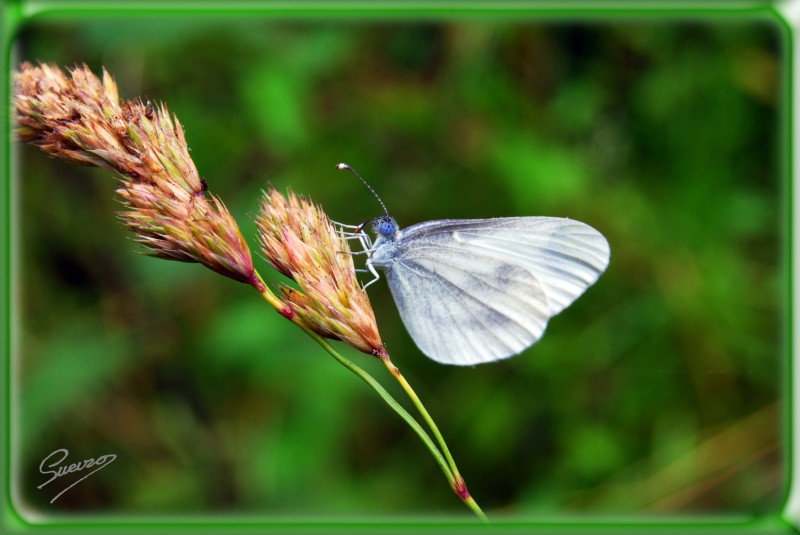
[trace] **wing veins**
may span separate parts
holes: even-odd
[[[469,232],[462,232],[462,235],[488,239],[494,241],[501,241],[511,243],[518,246],[520,242],[501,236],[485,236]],[[575,258],[576,262],[584,264],[590,267],[594,271],[599,271],[591,264],[586,261],[565,253],[561,253],[543,244],[541,245],[532,245],[532,247],[540,247],[548,251],[572,258]],[[602,250],[594,245],[580,242],[582,246],[587,245],[598,252],[602,252]],[[586,251],[593,254],[598,260],[602,260],[597,264],[603,264],[605,263],[600,256],[591,251]],[[474,242],[467,242],[471,245],[486,246],[483,244],[477,244]],[[559,233],[554,232],[547,236],[551,238]]]
[[[457,294],[454,293],[450,286],[455,286],[452,282],[438,275],[430,270],[419,264],[416,264],[417,268],[423,271],[425,273],[421,273],[404,262],[401,262],[402,265],[419,276],[436,281],[441,281],[446,283],[446,289],[451,295],[455,297],[456,301],[460,301]],[[468,309],[466,309],[470,315],[485,327],[488,327],[481,318],[475,315],[475,313]],[[453,324],[459,324],[455,319],[447,308],[448,307],[443,307],[448,313],[453,320]],[[500,341],[492,331],[494,329],[489,328],[486,330],[491,331],[496,340]],[[474,300],[480,302],[473,296],[464,292],[466,294]]]
[[[452,288],[454,287],[479,305],[483,305],[504,318],[509,322],[522,329],[535,339],[536,335],[526,326],[507,314],[497,308],[491,304],[486,303],[467,290],[459,287],[454,283],[446,278],[437,274],[419,263],[415,263],[416,266],[427,273],[427,278],[438,280],[446,284],[449,293],[455,297],[460,301],[459,295],[453,292]],[[469,273],[457,266],[436,260],[437,262],[463,272],[470,277],[498,291],[502,290]],[[464,307],[469,312],[471,316],[478,320],[484,327],[487,327],[486,323],[472,311]],[[494,328],[489,326],[488,330],[492,333],[495,339],[508,346],[505,342],[498,337],[494,332]],[[513,295],[515,299],[524,304],[529,304],[515,295],[502,292],[506,295]],[[418,274],[420,274],[404,262],[400,261],[402,265]],[[525,343],[525,340],[521,340],[518,336],[512,335],[518,342]],[[549,312],[544,310],[544,316],[549,319]]]
[[[451,320],[451,324],[455,325],[460,331],[462,330],[458,322],[456,322],[452,312],[445,307],[444,309],[447,314]],[[419,276],[425,278],[432,278],[424,273],[420,273],[416,270],[405,264],[400,263],[405,267]],[[400,283],[406,285],[411,284],[407,279],[397,278]],[[435,337],[427,337],[431,340],[438,341]],[[440,349],[438,343],[434,343],[436,349]],[[462,336],[466,339],[466,338],[462,332]]]
[[[475,247],[490,251],[499,252],[505,255],[520,259],[536,262],[532,260],[530,256],[522,255],[513,251],[488,246],[484,244],[474,243],[469,243],[469,247]],[[579,281],[580,285],[587,287],[591,285],[596,279],[592,280],[586,280],[578,274],[574,273],[549,265],[546,268]],[[448,249],[462,254],[466,251],[463,248],[445,244],[428,245],[424,248],[443,249]],[[548,249],[548,254],[552,253],[557,256],[565,257],[571,260],[575,257],[552,251]],[[601,273],[588,263],[582,262],[590,267],[593,273]],[[576,259],[576,263],[581,264],[581,262]],[[535,279],[535,274],[531,274]]]

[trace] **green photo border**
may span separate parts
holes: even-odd
[[[15,341],[11,315],[14,292],[11,282],[14,244],[13,223],[12,152],[10,106],[11,72],[15,67],[14,43],[20,29],[33,20],[61,19],[144,14],[166,16],[241,16],[257,14],[277,18],[295,19],[336,18],[434,20],[449,19],[534,17],[540,20],[573,19],[594,20],[667,17],[674,20],[702,18],[756,18],[772,20],[782,28],[785,47],[783,97],[786,112],[781,120],[783,165],[785,253],[782,268],[786,272],[787,305],[783,391],[783,448],[789,483],[780,509],[758,518],[748,516],[702,517],[661,517],[646,521],[622,517],[548,518],[537,520],[497,520],[488,527],[493,532],[591,532],[614,533],[671,532],[708,533],[800,533],[800,491],[796,490],[797,468],[794,455],[800,439],[795,421],[798,407],[794,391],[800,379],[793,361],[794,337],[792,256],[794,235],[793,195],[794,143],[792,128],[796,112],[793,102],[795,82],[795,27],[800,25],[800,2],[601,2],[449,1],[294,1],[199,1],[191,2],[147,0],[142,1],[54,0],[34,1],[6,0],[2,8],[2,95],[5,106],[0,153],[4,177],[0,191],[2,221],[0,255],[0,276],[3,300],[2,345],[4,356],[2,371],[3,393],[0,409],[3,419],[2,461],[4,499],[2,533],[174,531],[183,532],[258,531],[317,531],[357,533],[412,530],[470,532],[488,529],[470,517],[464,520],[396,517],[379,522],[374,519],[322,519],[290,518],[271,520],[232,516],[158,517],[113,517],[55,516],[34,520],[25,518],[13,503],[11,435],[13,386],[11,357]]]

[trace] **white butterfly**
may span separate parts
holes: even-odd
[[[469,365],[500,360],[518,354],[541,338],[550,318],[568,306],[599,278],[608,265],[610,254],[608,242],[598,231],[583,223],[569,219],[548,217],[520,217],[462,220],[439,220],[420,223],[401,230],[394,219],[387,214],[372,221],[377,238],[374,244],[363,230],[367,223],[354,227],[349,237],[359,239],[367,256],[366,266],[376,276],[364,288],[379,279],[376,267],[385,271],[388,284],[406,328],[422,352],[437,362],[455,365]],[[338,164],[341,169],[352,169],[344,164]]]

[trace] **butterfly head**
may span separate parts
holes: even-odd
[[[393,237],[398,230],[398,226],[394,218],[388,215],[384,215],[373,220],[373,231],[380,236],[388,239]]]
[[[360,233],[366,225],[371,223],[374,232],[381,238],[389,240],[393,239],[399,230],[397,223],[389,214],[387,208],[374,189],[350,166],[344,163],[340,163],[336,167],[341,170],[347,170],[352,172],[372,193],[378,201],[383,209],[384,215],[366,222],[356,227],[355,233]]]

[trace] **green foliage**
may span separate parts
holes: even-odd
[[[268,183],[313,197],[336,220],[358,224],[380,213],[372,196],[352,177],[333,168],[340,160],[351,164],[371,182],[402,226],[439,218],[548,215],[584,220],[604,233],[611,243],[611,265],[595,287],[550,323],[546,337],[522,355],[500,363],[464,369],[443,367],[424,358],[405,332],[384,284],[369,289],[385,342],[439,424],[475,497],[490,516],[705,513],[725,515],[776,510],[786,487],[781,412],[785,408],[787,184],[782,163],[786,41],[777,23],[736,17],[673,21],[286,21],[253,18],[186,20],[137,18],[31,21],[18,40],[20,58],[66,65],[83,62],[114,74],[124,98],[140,96],[167,103],[184,125],[198,170],[236,215],[252,246],[256,244],[249,216],[258,208],[258,191]],[[19,150],[16,206],[19,307],[14,402],[21,414],[22,496],[42,511],[336,515],[469,514],[442,482],[438,469],[411,431],[366,388],[247,288],[198,267],[141,257],[114,219],[113,176],[48,160],[33,147]],[[59,447],[87,457],[113,451],[119,459],[48,505],[54,493],[36,489],[40,459]],[[388,375],[365,355],[347,353],[395,390]]]

